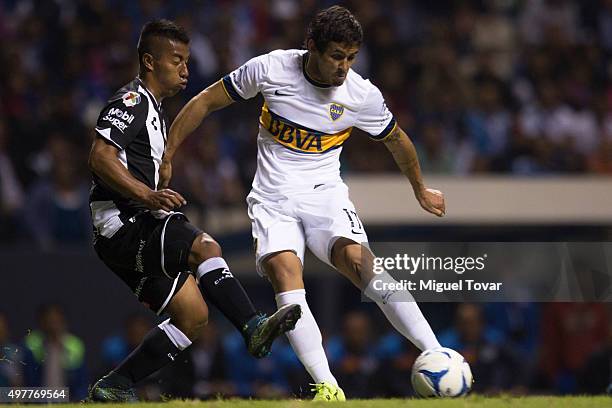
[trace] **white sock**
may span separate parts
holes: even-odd
[[[304,288],[290,291],[278,293],[276,296],[276,302],[278,307],[290,304],[298,304],[301,306],[302,316],[298,321],[294,330],[287,332],[286,334],[293,349],[297,356],[313,379],[315,383],[328,382],[337,385],[337,381],[330,371],[329,365],[322,344],[322,335],[306,301],[305,292]]]
[[[173,344],[180,350],[184,350],[192,344],[191,340],[178,328],[170,322],[170,318],[157,325],[161,330],[165,332],[165,333]]]
[[[411,294],[406,290],[402,291],[382,290],[382,283],[392,284],[398,282],[385,271],[372,279],[364,291],[364,294],[377,303],[393,327],[422,351],[433,348],[441,347],[435,335]],[[376,285],[379,289],[375,289],[374,284],[378,281]]]

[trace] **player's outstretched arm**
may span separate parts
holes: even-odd
[[[168,189],[157,191],[152,190],[146,185],[131,175],[124,165],[120,162],[117,156],[119,151],[116,147],[106,142],[97,136],[92,145],[88,161],[89,167],[101,180],[114,190],[124,196],[135,200],[142,203],[150,209],[170,211],[187,203],[180,194]]]
[[[422,208],[435,215],[442,217],[445,213],[445,203],[443,194],[440,191],[426,188],[423,182],[417,152],[412,142],[406,133],[397,125],[394,130],[385,138],[384,143],[393,156],[395,161],[402,172],[409,180],[413,188],[414,193]]]
[[[175,119],[170,129],[165,152],[160,170],[160,179],[159,186],[163,188],[168,186],[171,176],[172,169],[171,164],[174,156],[178,148],[187,136],[193,132],[201,123],[203,119],[211,113],[230,105],[233,101],[226,92],[221,80],[205,89],[189,101],[181,110]]]

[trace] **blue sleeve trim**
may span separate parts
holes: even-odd
[[[396,125],[396,121],[395,118],[392,118],[388,125],[386,127],[380,134],[376,135],[371,135],[370,137],[375,140],[377,141],[381,141],[387,137],[394,129]]]
[[[234,86],[232,82],[229,74],[223,77],[223,85],[226,91],[230,97],[231,98],[235,101],[242,101],[246,100],[246,99],[239,95]]]

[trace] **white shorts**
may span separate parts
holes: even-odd
[[[248,213],[251,220],[256,256],[256,267],[259,274],[265,276],[260,262],[271,254],[281,251],[292,251],[298,256],[303,265],[306,245],[317,258],[332,266],[330,258],[332,246],[338,238],[345,237],[366,246],[368,241],[364,228],[348,195],[348,188],[344,183],[322,184],[316,188],[294,193],[274,201],[263,198],[253,192],[247,197]]]

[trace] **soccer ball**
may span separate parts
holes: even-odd
[[[424,351],[418,357],[413,365],[411,379],[413,388],[416,394],[421,397],[457,397],[464,396],[470,391],[473,380],[472,374],[469,365],[461,354],[449,348],[440,347]]]

